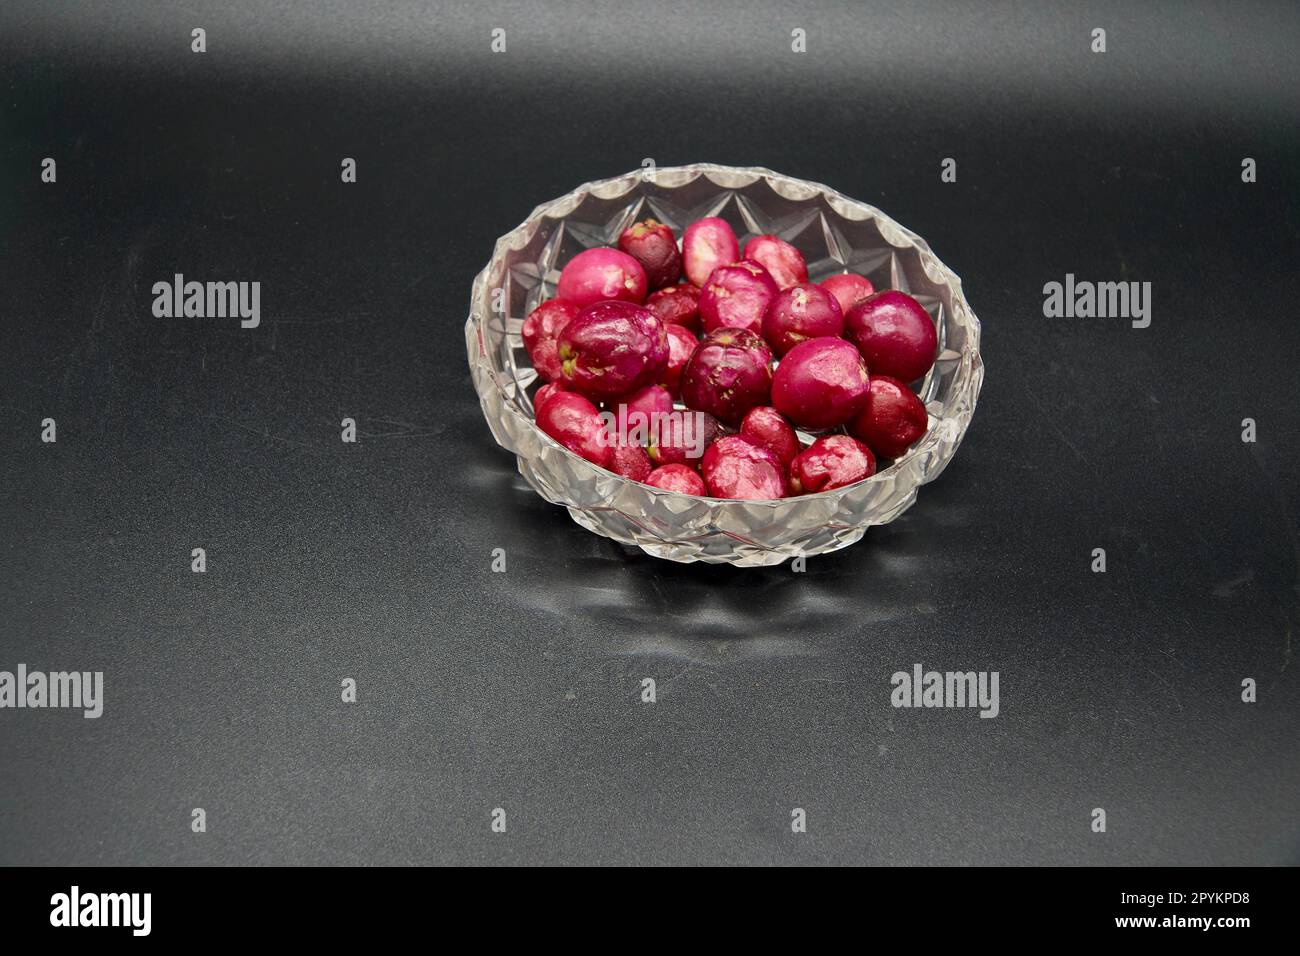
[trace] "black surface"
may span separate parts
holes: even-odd
[[[449,8],[328,4],[6,5],[0,8],[4,71],[0,117],[3,506],[0,528],[0,666],[105,671],[105,716],[0,710],[0,863],[479,862],[1276,863],[1300,861],[1296,627],[1300,620],[1300,392],[1296,262],[1300,16],[1293,4],[834,7],[763,4]],[[800,573],[663,564],[591,535],[527,490],[485,428],[467,376],[462,333],[470,283],[495,241],[541,201],[649,158],[665,165],[696,161],[765,165],[871,202],[921,234],[960,276],[983,325],[987,378],[974,423],[954,463],[900,520]],[[889,675],[913,665],[1001,672],[1001,715],[891,709]],[[174,275],[262,281],[262,324],[153,318],[151,284]],[[1042,317],[1042,285],[1065,276],[1153,283],[1153,323]],[[341,157],[358,158],[359,183],[339,183]],[[792,27],[808,30],[809,54],[788,52]],[[339,442],[344,415],[360,422],[359,444]],[[808,809],[809,833],[790,833],[790,808]],[[191,27],[208,30],[208,54],[189,53]],[[58,184],[38,181],[42,157],[58,159]],[[359,703],[339,702],[341,678],[358,680]],[[507,54],[488,52],[493,26],[507,28]],[[657,678],[659,703],[639,703],[644,676]],[[209,572],[189,572],[192,547],[207,548]],[[1091,808],[1107,808],[1108,833],[1089,832]],[[1108,550],[1109,573],[1090,573],[1092,548]],[[208,833],[190,833],[190,808],[207,810]],[[44,417],[58,419],[58,444],[39,442]],[[492,808],[507,808],[508,833],[489,832]],[[939,162],[957,158],[958,183],[940,183]],[[1095,26],[1106,27],[1109,53],[1088,51]],[[1258,680],[1258,703],[1239,701],[1242,678]],[[1244,156],[1258,160],[1258,183],[1240,182]],[[1258,420],[1259,442],[1242,444],[1242,418]],[[508,552],[507,574],[489,571],[494,547]]]

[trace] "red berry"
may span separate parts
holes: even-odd
[[[639,304],[644,301],[647,290],[647,276],[641,264],[631,256],[617,249],[598,247],[585,250],[574,257],[562,270],[557,288],[557,297],[570,301],[580,309],[605,300],[620,300]]]
[[[669,340],[669,358],[662,384],[674,394],[679,393],[681,373],[698,344],[698,340],[693,332],[681,325],[669,324],[665,327]]]
[[[868,446],[877,456],[888,459],[898,459],[920,438],[925,434],[928,427],[928,415],[925,406],[903,381],[889,377],[872,375],[870,384],[868,401],[862,411],[849,425],[850,432]]]
[[[553,394],[537,411],[536,422],[541,430],[574,453],[602,467],[608,467],[612,460],[613,451],[604,422],[594,404],[576,393],[564,391]]]
[[[764,266],[780,289],[785,289],[798,283],[807,282],[808,272],[804,257],[794,246],[774,235],[758,235],[749,240],[745,247],[744,258],[754,260]]]
[[[522,340],[538,375],[544,381],[555,381],[561,377],[560,363],[557,352],[557,338],[564,328],[580,311],[573,303],[560,299],[551,299],[541,304],[532,311],[525,320],[522,327]]]
[[[552,382],[542,386],[535,394],[533,400],[534,413],[536,414],[547,401],[556,394],[567,391],[562,382]]]
[[[848,273],[829,276],[820,283],[823,288],[835,297],[843,313],[847,313],[850,308],[859,301],[875,292],[874,285],[866,278],[857,274]]]
[[[564,382],[569,387],[591,398],[610,398],[627,394],[661,379],[668,363],[669,349],[666,328],[653,313],[641,306],[621,301],[603,301],[587,308],[566,325],[558,340],[558,350]]]
[[[869,477],[875,473],[876,463],[871,450],[861,442],[847,435],[836,434],[820,437],[808,448],[795,457],[790,466],[789,486],[792,494],[810,494],[846,486]]]
[[[896,378],[904,382],[911,382],[924,376],[934,363],[938,345],[936,328],[928,313],[914,298],[900,291],[886,290],[872,295],[853,306],[845,317],[846,337],[856,343],[872,373]]]
[[[689,281],[698,287],[702,287],[717,267],[735,262],[740,258],[738,242],[730,225],[720,218],[712,217],[696,221],[686,228],[683,235],[682,251],[684,271]]]
[[[786,477],[783,466],[773,453],[738,436],[728,436],[717,439],[705,452],[701,465],[702,474],[710,496],[731,499],[774,499],[784,497]]]
[[[683,464],[667,464],[654,469],[644,481],[646,484],[666,490],[690,495],[703,496],[707,495],[707,488],[703,480],[695,470]]]
[[[779,291],[764,267],[755,262],[744,260],[716,268],[702,289],[699,301],[699,313],[706,333],[722,327],[741,328],[757,333],[761,331],[764,314]]]
[[[653,431],[647,451],[655,465],[682,464],[697,466],[704,452],[723,432],[722,424],[715,417],[704,412],[693,410],[680,410],[668,419],[661,419],[659,428]]]
[[[739,431],[739,436],[754,444],[770,451],[786,466],[803,448],[792,426],[775,408],[768,406],[758,406],[748,412],[741,423]]]
[[[799,344],[780,361],[772,385],[771,404],[800,427],[813,430],[825,429],[842,424],[858,414],[867,401],[869,386],[867,366],[853,344],[837,338],[815,338]]]
[[[677,246],[675,236],[669,227],[651,218],[631,226],[623,231],[618,240],[619,249],[630,255],[640,263],[645,271],[649,289],[654,290],[673,285],[680,280],[682,272],[682,258]]]
[[[649,457],[643,448],[635,445],[615,445],[612,450],[611,461],[607,468],[617,474],[635,481],[644,481],[653,471]]]
[[[608,403],[615,417],[618,442],[644,445],[648,443],[653,429],[657,427],[659,417],[674,412],[672,395],[661,385],[649,385],[627,396]]]
[[[684,402],[691,408],[706,412],[729,424],[736,425],[752,407],[768,404],[772,385],[771,352],[758,334],[743,329],[721,328],[705,337],[692,355],[682,373],[681,388]]]
[[[801,342],[818,337],[839,337],[843,331],[844,323],[839,304],[833,296],[815,283],[799,283],[781,291],[772,301],[763,319],[761,332],[777,356],[783,356]]]
[[[694,285],[682,284],[660,289],[649,296],[645,305],[667,324],[677,324],[698,332],[700,328],[698,308],[700,292]]]

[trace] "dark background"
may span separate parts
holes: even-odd
[[[0,5],[0,382],[0,668],[104,670],[106,714],[95,722],[70,711],[0,711],[0,863],[746,862],[1247,864],[1300,862],[1300,712],[1293,647],[1300,616],[1300,327],[1297,312],[1300,15],[1295,4],[806,4],[468,5],[259,3]],[[952,465],[903,517],[843,552],[810,560],[807,571],[668,565],[587,533],[527,489],[486,429],[469,382],[462,333],[471,282],[500,236],[540,202],[645,159],[764,165],[871,202],[923,236],[959,275],[982,324],[987,377],[974,423]],[[914,665],[1000,671],[1002,715],[891,709],[889,675]],[[261,281],[262,327],[219,319],[154,319],[151,286],[179,271],[192,279]],[[1153,323],[1042,317],[1042,286],[1070,272],[1084,280],[1152,282]],[[359,421],[359,444],[338,440],[343,416]],[[491,808],[508,810],[508,834],[489,833]],[[638,702],[644,676],[658,680],[658,704]],[[340,703],[341,678],[358,680],[359,703]],[[358,183],[339,182],[342,157],[358,159]],[[794,806],[808,809],[809,833],[789,832]],[[808,54],[790,53],[791,28],[807,29]],[[208,573],[190,573],[191,548],[207,548]],[[1089,832],[1091,808],[1107,809],[1108,833]],[[39,182],[44,156],[57,158],[58,184]],[[58,419],[58,444],[39,442],[44,417]],[[958,160],[958,183],[940,183],[942,158]],[[1108,53],[1090,53],[1092,27],[1106,28]],[[1109,572],[1090,573],[1092,548],[1107,549]],[[1259,703],[1239,701],[1244,676],[1258,681]],[[208,53],[189,52],[194,26],[207,29]],[[208,833],[190,832],[191,808],[207,810]],[[1258,183],[1241,182],[1242,157],[1258,160]],[[1242,444],[1242,418],[1257,419],[1259,442]],[[494,547],[508,552],[508,573],[490,573]],[[488,51],[496,26],[507,29],[507,53]]]

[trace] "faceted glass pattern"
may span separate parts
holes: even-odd
[[[977,319],[964,298],[958,277],[933,255],[926,242],[879,211],[822,186],[762,169],[701,165],[640,171],[588,184],[537,208],[520,226],[498,240],[488,266],[474,280],[466,336],[470,369],[486,420],[497,443],[517,456],[519,472],[544,499],[564,506],[581,526],[664,559],[754,566],[778,564],[788,558],[834,551],[860,540],[869,526],[890,522],[914,502],[919,487],[939,476],[955,452],[973,415],[983,376]],[[919,390],[930,416],[927,434],[904,456],[866,481],[817,494],[760,502],[695,497],[657,489],[619,476],[574,455],[536,427],[529,392],[537,381],[521,338],[522,320],[541,302],[554,296],[561,267],[586,247],[614,245],[625,226],[652,216],[680,233],[688,223],[707,216],[720,216],[732,225],[741,243],[758,234],[774,233],[797,247],[806,258],[812,282],[845,271],[863,274],[878,288],[907,291],[929,311],[938,329],[941,355]]]

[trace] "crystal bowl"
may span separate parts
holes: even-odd
[[[567,195],[537,207],[521,225],[497,241],[489,264],[474,280],[466,336],[470,369],[486,421],[497,443],[516,455],[521,476],[546,500],[564,506],[582,527],[667,560],[757,566],[833,551],[859,541],[869,526],[891,522],[914,502],[920,486],[936,478],[952,458],[972,418],[983,376],[977,319],[963,295],[959,278],[934,255],[925,241],[873,207],[848,198],[827,187],[762,169],[701,164],[671,168],[647,168],[582,186]],[[624,227],[651,215],[680,233],[692,220],[717,215],[731,224],[742,244],[753,235],[776,233],[804,254],[812,282],[846,271],[864,274],[879,289],[901,289],[916,298],[936,322],[941,354],[918,390],[930,416],[927,434],[905,455],[867,480],[826,492],[770,501],[714,499],[666,491],[621,477],[570,452],[536,427],[529,391],[537,380],[521,338],[522,321],[535,306],[553,296],[562,266],[587,247],[614,245]]]

